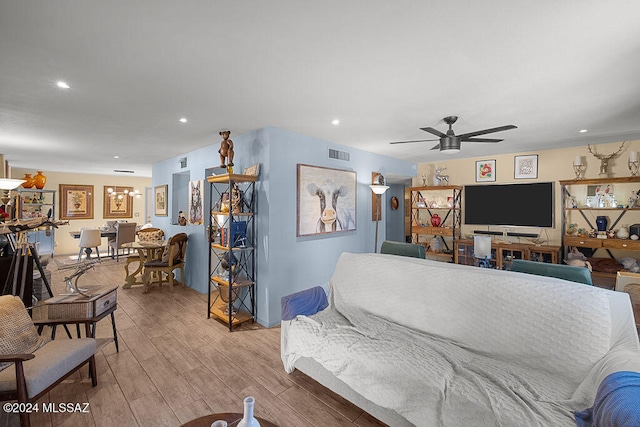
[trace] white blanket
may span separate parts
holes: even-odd
[[[298,357],[313,358],[361,395],[380,406],[394,410],[417,426],[550,426],[575,425],[571,411],[590,407],[595,392],[580,386],[594,366],[609,351],[611,327],[608,300],[597,289],[558,280],[507,272],[499,272],[392,256],[369,254],[342,254],[332,281],[333,297],[329,308],[311,317],[299,317],[290,323],[283,355],[286,370],[291,372]]]

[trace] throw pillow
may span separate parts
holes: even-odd
[[[162,262],[164,262],[168,263],[170,254],[170,250],[171,246],[175,247],[174,248],[174,259],[173,264],[180,262],[180,258],[181,256],[179,248],[179,245],[174,243],[173,245],[169,245],[165,246],[162,256]]]
[[[49,341],[48,338],[38,335],[37,330],[23,303],[19,297],[8,295],[0,296],[0,354],[6,355],[11,354],[27,354],[32,353]],[[10,366],[11,362],[0,363],[0,371]]]
[[[590,258],[587,260],[591,263],[593,271],[600,272],[611,273],[615,273],[623,267],[615,260],[610,258]]]

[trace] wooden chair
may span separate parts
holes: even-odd
[[[625,285],[623,291],[630,295],[631,302],[635,320],[637,331],[640,336],[640,283],[632,283]]]
[[[173,291],[173,286],[175,279],[173,271],[180,268],[180,275],[183,285],[185,285],[184,269],[188,235],[185,233],[178,233],[170,239],[161,259],[144,263],[143,283],[144,281],[144,293],[149,291],[150,277],[152,273],[158,273],[161,287],[163,280],[162,272],[167,274],[170,290]]]
[[[81,259],[83,250],[90,248],[95,248],[96,254],[100,261],[99,247],[101,244],[101,231],[96,228],[82,228],[79,240],[79,248],[78,261],[82,260]]]
[[[17,400],[18,403],[33,403],[70,375],[88,363],[93,387],[97,386],[97,377],[95,360],[96,340],[92,338],[50,341],[39,335],[24,305],[19,297],[7,295],[0,297],[0,401]],[[29,412],[20,411],[20,422],[22,426],[30,426]]]
[[[164,239],[164,232],[161,228],[149,227],[148,228],[142,229],[138,231],[138,240],[141,242],[155,241]],[[130,276],[129,268],[129,264],[136,262],[141,262],[139,254],[133,254],[128,256],[126,261],[125,266],[126,277]]]
[[[109,242],[109,247],[111,251],[111,256],[113,259],[115,254],[116,261],[119,262],[119,253],[122,248],[122,244],[133,242],[135,241],[136,233],[136,229],[137,223],[124,222],[120,222],[116,224],[116,235],[115,240]]]

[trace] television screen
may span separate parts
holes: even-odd
[[[543,182],[541,183],[507,184],[497,185],[470,185],[464,187],[464,222],[468,225],[491,225],[514,226],[543,227],[554,227],[554,182]]]

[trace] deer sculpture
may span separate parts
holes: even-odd
[[[589,144],[588,147],[588,151],[597,158],[601,161],[600,170],[600,175],[608,175],[607,169],[608,169],[609,160],[610,160],[622,151],[623,148],[626,141],[623,141],[618,150],[614,153],[607,155],[600,154],[593,150]]]
[[[448,185],[449,181],[449,175],[445,175],[441,174],[446,170],[446,167],[436,167],[435,171],[434,180],[434,186],[444,185]]]

